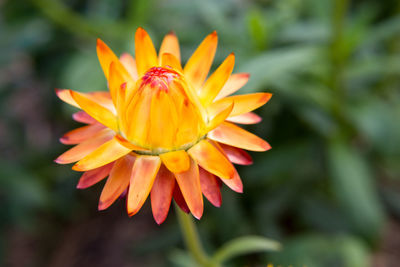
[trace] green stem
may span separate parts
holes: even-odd
[[[183,212],[176,204],[175,208],[181,231],[186,245],[192,256],[200,266],[208,267],[215,266],[210,260],[203,248],[194,222],[192,216]]]

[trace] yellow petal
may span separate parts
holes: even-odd
[[[128,187],[133,166],[135,159],[136,158],[128,155],[121,158],[116,161],[112,169],[105,185],[102,191],[98,207],[99,210],[103,210],[108,208],[124,191]]]
[[[212,130],[225,121],[225,119],[227,119],[229,115],[232,111],[234,106],[234,103],[230,103],[230,104],[227,108],[223,110],[218,114],[212,118],[210,122],[208,124],[206,130],[206,132],[208,132]],[[229,104],[228,102],[227,104]]]
[[[131,152],[131,149],[125,147],[125,146],[121,145],[119,141],[115,137],[101,146],[75,164],[72,169],[78,171],[85,171],[89,170],[94,169],[107,164],[114,161],[127,154]]]
[[[147,33],[144,29],[139,27],[136,32],[135,37],[135,51],[137,67],[139,78],[150,68],[158,65],[157,54],[151,39]]]
[[[207,76],[213,61],[217,46],[218,41],[218,37],[215,31],[207,36],[189,59],[184,68],[184,72],[185,76],[195,89],[198,90],[200,89]]]
[[[190,166],[190,159],[188,155],[185,150],[182,150],[178,151],[174,151],[166,153],[160,155],[161,160],[168,169],[169,170],[174,173],[180,173],[188,170]]]
[[[115,107],[117,107],[117,111],[118,109],[117,103],[118,99],[118,92],[120,91],[121,85],[125,83],[125,82],[121,74],[117,69],[115,62],[111,62],[109,70],[109,88],[112,100]]]
[[[172,67],[172,69],[177,70],[180,72],[183,72],[182,67],[179,60],[172,54],[168,53],[165,53],[161,55],[161,65],[164,67]]]
[[[232,52],[224,61],[207,80],[204,85],[200,92],[200,98],[204,106],[208,106],[213,101],[228,79],[232,72],[234,65],[235,61],[235,57]]]
[[[203,213],[203,201],[201,188],[199,174],[199,170],[198,166],[192,158],[190,161],[190,167],[187,171],[180,173],[175,173],[175,177],[183,196],[186,203],[188,205],[189,209],[195,218],[200,219]]]
[[[78,144],[94,136],[100,131],[104,129],[105,127],[101,124],[97,123],[95,124],[89,125],[78,128],[71,131],[65,134],[60,138],[60,142],[64,144]]]
[[[167,217],[170,206],[175,185],[175,178],[173,174],[165,167],[161,165],[153,185],[151,192],[151,204],[153,216],[157,224],[161,224]]]
[[[218,176],[225,179],[231,179],[234,175],[234,168],[233,166],[223,153],[222,153],[216,148],[206,140],[201,140],[201,141],[188,150],[189,155],[203,168],[209,172]]]
[[[130,183],[128,195],[127,200],[127,209],[129,216],[135,215],[140,209],[144,203],[149,194],[153,184],[156,176],[161,164],[161,159],[157,156],[141,156],[136,159],[132,172],[130,179]]]
[[[70,90],[70,93],[72,97],[80,107],[92,117],[102,124],[111,129],[115,131],[118,131],[118,126],[117,119],[113,113],[96,102],[88,98],[86,95]]]
[[[179,42],[177,37],[174,32],[170,32],[165,36],[163,40],[160,49],[159,54],[161,57],[164,53],[168,53],[174,55],[174,56],[180,63],[181,58],[180,55],[180,51]]]
[[[96,91],[98,92],[85,93],[81,93],[81,94],[102,106],[107,109],[114,113],[115,109],[115,108],[111,99],[109,92],[101,91]],[[81,108],[78,104],[73,98],[71,94],[71,90],[67,89],[56,89],[56,93],[59,98],[63,101],[69,104],[78,108]]]
[[[56,159],[55,162],[61,164],[68,164],[80,160],[94,151],[102,145],[113,138],[113,132],[108,129],[104,129],[91,138],[77,145],[65,152]]]
[[[234,102],[235,104],[230,116],[231,117],[243,114],[252,111],[265,104],[271,98],[272,94],[268,93],[252,93],[254,94],[238,95],[231,96],[229,97],[223,98],[213,103],[207,108],[208,112],[217,113],[222,110],[226,106],[226,102]]]
[[[215,99],[216,100],[218,100],[234,93],[244,86],[248,81],[250,76],[248,73],[237,73],[231,75]]]
[[[138,75],[137,71],[136,62],[134,58],[129,54],[127,53],[123,53],[120,57],[120,61],[125,68],[129,73],[134,81],[135,81],[138,79]]]
[[[231,123],[225,122],[219,126],[208,134],[208,138],[221,143],[236,147],[253,151],[265,151],[271,148],[267,142],[253,134]]]
[[[248,112],[243,114],[231,117],[228,118],[227,121],[240,124],[254,124],[258,123],[262,121],[262,118],[256,114],[252,112]]]

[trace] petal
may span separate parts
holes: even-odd
[[[64,144],[77,144],[83,142],[88,139],[92,137],[100,131],[106,128],[102,125],[103,124],[98,123],[90,125],[81,127],[68,132],[65,134],[60,138],[60,142]]]
[[[234,123],[243,124],[254,124],[258,123],[262,121],[262,118],[256,114],[252,112],[247,112],[249,113],[246,113],[232,117],[230,117],[226,120]]]
[[[90,124],[92,124],[98,122],[85,112],[83,111],[79,111],[75,113],[72,116],[74,120],[81,123]]]
[[[83,95],[87,98],[110,110],[112,112],[116,111],[115,110],[109,92],[101,91],[96,91],[98,92],[84,93],[80,93]],[[78,108],[81,108],[72,96],[71,94],[71,90],[67,89],[56,89],[56,93],[59,98],[63,101],[69,104]]]
[[[158,65],[157,54],[151,39],[147,33],[144,29],[139,27],[136,32],[135,37],[135,51],[137,67],[139,78],[150,68]]]
[[[80,108],[79,106],[72,97],[69,89],[56,89],[55,91],[57,96],[63,101],[69,104],[78,108]]]
[[[199,46],[187,62],[184,68],[184,74],[187,79],[192,85],[196,89],[200,89],[207,76],[213,61],[217,46],[218,41],[218,37],[215,31],[208,35]]]
[[[222,202],[222,198],[220,190],[220,185],[217,180],[215,176],[202,168],[200,168],[199,173],[200,173],[200,177],[201,189],[204,195],[214,206],[219,207],[220,207]]]
[[[131,76],[125,68],[121,63],[118,58],[112,51],[102,40],[98,39],[97,40],[97,55],[101,66],[107,80],[109,80],[109,69],[111,62],[115,62],[116,67],[121,74],[124,78],[125,82],[126,81],[132,82],[133,81]]]
[[[168,214],[170,206],[175,185],[175,179],[173,174],[166,168],[162,165],[155,179],[151,192],[151,204],[153,216],[157,224],[161,224],[166,218]]]
[[[112,62],[111,63],[109,69],[109,76],[108,83],[110,92],[114,106],[117,107],[117,103],[118,93],[120,89],[121,85],[125,83],[125,87],[126,85],[125,81],[123,78],[121,74],[118,70],[114,61]]]
[[[200,92],[199,96],[204,106],[208,106],[213,101],[228,79],[232,72],[235,62],[235,57],[232,52],[224,61],[207,80],[204,85]]]
[[[176,184],[174,188],[173,197],[176,203],[181,209],[183,211],[186,213],[189,213],[190,211],[188,206],[186,202],[178,185]]]
[[[213,103],[207,108],[209,112],[216,113],[224,108],[227,102],[234,102],[234,107],[230,115],[231,117],[243,114],[254,110],[263,105],[271,98],[272,94],[268,93],[253,93],[255,94],[237,95],[224,98],[217,101]]]
[[[111,163],[104,166],[88,171],[85,172],[81,177],[78,183],[77,188],[80,189],[84,189],[89,187],[97,183],[109,175],[114,163]]]
[[[206,131],[207,132],[211,131],[212,130],[218,126],[226,120],[231,112],[232,112],[234,105],[233,101],[227,108],[223,110],[218,114],[211,119],[207,126]],[[227,104],[229,104],[228,102]]]
[[[231,75],[215,99],[216,100],[218,100],[234,93],[244,86],[248,81],[250,76],[248,73],[237,73]]]
[[[186,172],[178,173],[174,174],[177,182],[187,205],[188,205],[189,209],[195,218],[200,219],[203,213],[203,201],[200,183],[199,172],[198,165],[191,158],[190,163],[190,168]]]
[[[72,168],[73,170],[80,171],[85,171],[89,170],[94,169],[107,164],[114,161],[127,154],[132,150],[120,144],[115,137],[109,141],[105,143],[76,163]]]
[[[92,117],[102,124],[111,129],[115,131],[118,131],[118,126],[117,119],[113,113],[96,102],[89,98],[84,94],[83,94],[70,90],[71,95],[78,105],[86,112]]]
[[[209,138],[218,142],[236,147],[253,151],[265,151],[271,148],[267,142],[255,135],[231,123],[225,122],[219,126],[208,134],[208,138]]]
[[[224,183],[230,188],[234,191],[239,193],[243,193],[243,184],[237,171],[235,169],[235,173],[232,179],[221,179],[223,183]]]
[[[135,161],[135,157],[128,155],[121,158],[116,161],[110,173],[110,175],[102,191],[98,207],[99,210],[103,210],[109,207],[124,191],[128,187],[133,166]]]
[[[174,173],[179,173],[184,172],[188,170],[190,166],[190,159],[187,153],[183,150],[178,150],[180,151],[174,151],[166,153],[160,155],[161,160],[168,169],[169,170]]]
[[[91,138],[77,145],[65,152],[54,161],[59,164],[68,164],[80,160],[94,151],[102,145],[112,139],[114,134],[108,129],[104,129],[104,130],[100,132]]]
[[[159,55],[161,56],[165,53],[167,53],[172,54],[180,63],[181,58],[180,55],[180,51],[179,42],[177,37],[174,32],[170,32],[165,36],[163,40],[160,48]]]
[[[134,81],[135,81],[138,79],[138,75],[137,71],[136,62],[134,58],[129,54],[127,53],[123,53],[120,57],[120,61],[125,68],[129,73]]]
[[[153,184],[156,176],[161,164],[161,159],[157,156],[139,156],[136,160],[134,165],[130,179],[130,183],[127,200],[127,209],[129,216],[135,215],[140,209],[144,203],[149,194]]]
[[[219,145],[227,156],[230,161],[235,164],[246,165],[250,165],[254,162],[253,161],[250,155],[242,149],[227,145],[220,143],[219,144]]]
[[[201,141],[188,150],[189,155],[203,168],[208,171],[222,178],[227,179],[231,179],[234,175],[234,168],[230,161],[216,148],[206,140],[201,140]]]
[[[177,70],[180,72],[183,72],[182,67],[178,59],[173,55],[169,53],[165,53],[161,55],[161,65],[164,67],[172,67],[172,69]]]

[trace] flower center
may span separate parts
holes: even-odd
[[[169,89],[168,87],[174,79],[175,79],[179,78],[179,74],[172,70],[167,69],[162,67],[152,67],[146,72],[142,78],[142,86],[149,86],[152,88],[156,88],[164,91],[168,93]]]

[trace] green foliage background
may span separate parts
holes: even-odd
[[[398,1],[302,0],[141,0],[137,1],[87,0],[1,0],[0,5],[0,244],[0,265],[11,266],[188,266],[187,256],[184,252],[174,212],[160,228],[152,220],[148,203],[138,216],[128,219],[124,212],[123,201],[100,213],[96,211],[101,184],[82,192],[74,189],[79,176],[66,166],[59,166],[51,161],[67,147],[58,143],[58,136],[78,125],[71,120],[72,109],[55,97],[54,87],[69,88],[80,91],[106,90],[106,83],[96,57],[95,40],[100,36],[116,53],[133,52],[133,39],[136,28],[141,25],[148,31],[157,47],[168,30],[174,30],[180,39],[184,62],[207,34],[217,29],[220,39],[214,67],[233,50],[238,58],[234,72],[250,72],[251,80],[239,93],[266,91],[275,94],[270,102],[257,111],[263,118],[263,123],[248,128],[269,141],[273,149],[265,153],[254,153],[254,166],[239,168],[244,184],[244,194],[240,195],[225,189],[223,193],[223,206],[218,209],[207,204],[202,220],[198,224],[207,250],[212,251],[228,240],[247,234],[261,235],[283,242],[282,252],[242,256],[228,262],[226,266],[266,266],[268,262],[284,266],[331,267],[399,266],[400,174],[400,5]],[[385,245],[392,244],[389,254]]]

